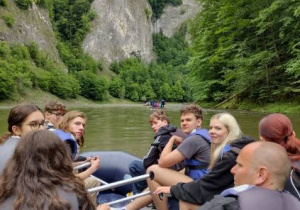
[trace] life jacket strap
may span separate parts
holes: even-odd
[[[189,175],[191,170],[198,170],[207,169],[208,165],[206,164],[204,165],[186,165],[185,168],[185,175],[189,176],[187,175]]]

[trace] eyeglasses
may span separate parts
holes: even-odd
[[[29,125],[32,130],[38,130],[42,125],[44,128],[45,124],[45,121],[40,122],[42,123],[34,122],[32,122],[25,125]]]
[[[51,114],[55,115],[58,119],[59,118],[64,116],[64,113],[58,113],[52,112]]]

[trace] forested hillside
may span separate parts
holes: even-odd
[[[112,63],[110,68],[115,75],[108,77],[103,75],[103,66],[100,61],[96,61],[82,50],[81,45],[84,38],[90,28],[90,22],[95,18],[97,14],[90,10],[92,0],[77,0],[73,1],[63,0],[49,0],[47,1],[38,1],[37,6],[48,9],[53,28],[58,42],[57,47],[61,59],[67,67],[67,73],[43,52],[39,50],[38,45],[31,43],[24,45],[21,43],[15,43],[1,42],[0,49],[0,71],[1,77],[0,90],[1,96],[0,100],[11,99],[17,95],[23,95],[25,88],[39,88],[45,91],[48,91],[62,98],[76,98],[77,94],[93,100],[105,100],[109,94],[118,98],[123,98],[135,101],[143,101],[151,99],[159,99],[164,98],[169,101],[188,101],[192,100],[189,92],[188,82],[184,78],[188,71],[184,70],[184,66],[188,59],[186,50],[188,45],[184,38],[186,33],[186,25],[172,38],[166,38],[161,34],[153,35],[155,51],[159,60],[146,64],[138,54],[134,54],[129,58],[119,62]],[[25,12],[35,4],[30,0],[14,0],[18,7]],[[168,0],[166,1],[150,2],[152,7],[161,10],[167,3],[180,4],[180,0]],[[12,12],[1,18],[5,21],[8,27],[14,27],[14,15]],[[7,0],[1,0],[1,6],[4,10],[8,7]],[[145,10],[144,15],[151,19],[151,11]]]
[[[75,98],[79,95],[98,101],[106,100],[109,95],[117,98],[128,99],[134,101],[159,100],[163,98],[168,101],[185,102],[197,101],[209,103],[213,106],[225,102],[227,107],[237,107],[244,103],[263,105],[278,102],[292,103],[300,104],[300,1],[290,0],[271,0],[267,1],[251,0],[198,0],[202,9],[194,19],[187,22],[170,38],[166,37],[161,33],[152,35],[154,53],[156,58],[149,63],[144,61],[139,54],[134,53],[128,58],[122,61],[116,61],[107,66],[83,52],[82,43],[90,29],[91,23],[97,15],[91,8],[92,0],[38,0],[36,4],[40,7],[48,10],[52,25],[57,41],[57,49],[65,68],[59,65],[44,52],[39,49],[36,43],[23,44],[0,41],[0,100],[10,99],[17,94],[22,95],[25,88],[38,88],[63,98]],[[149,0],[152,10],[144,9],[145,17],[154,19],[159,18],[167,4],[180,5],[182,0]],[[10,11],[0,15],[1,20],[10,28],[15,27],[14,13],[9,10],[7,2],[12,0],[0,0],[0,11]],[[35,4],[32,0],[13,0],[23,12]]]
[[[193,78],[193,99],[202,101],[220,102],[229,98],[234,99],[232,103],[244,101],[255,102],[259,104],[272,103],[282,101],[300,101],[300,1],[296,0],[271,0],[267,1],[255,0],[201,0],[203,3],[203,11],[191,22],[189,31],[192,36],[193,43],[191,49],[193,56],[189,57],[188,68]]]

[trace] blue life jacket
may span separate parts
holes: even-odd
[[[72,160],[74,160],[76,156],[77,152],[77,143],[74,137],[71,133],[65,132],[61,130],[57,129],[53,130],[52,131],[59,137],[60,137],[61,140],[68,145],[71,150],[71,156]]]
[[[220,154],[220,156],[221,156],[232,149],[230,145],[225,145],[223,149]]]
[[[207,163],[203,163],[198,160],[194,159],[188,159],[186,158],[184,162],[185,162],[185,174],[192,178],[194,180],[198,179],[202,177],[207,174],[208,174],[208,172],[207,168],[209,164]],[[207,129],[195,129],[187,136],[189,137],[194,135],[198,135],[200,136],[210,144],[210,137]]]

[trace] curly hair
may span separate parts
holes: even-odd
[[[8,132],[5,134],[3,136],[0,140],[0,144],[4,142],[8,137],[12,135],[12,127],[16,125],[20,126],[26,119],[30,114],[36,111],[40,111],[42,112],[40,108],[38,106],[30,104],[21,104],[15,106],[11,109],[7,120],[8,124]]]
[[[196,119],[200,119],[203,120],[202,108],[196,105],[188,105],[186,106],[182,108],[181,107],[180,114],[181,116],[187,114],[191,113],[195,115]]]
[[[61,188],[68,192],[74,192],[82,205],[82,209],[86,209],[95,208],[88,195],[81,180],[74,175],[71,160],[63,143],[55,134],[50,131],[44,130],[38,131],[31,131],[23,138],[17,146],[14,154],[7,164],[0,179],[0,203],[2,203],[11,196],[14,196],[14,209],[19,210],[26,206],[31,209],[43,209],[48,206],[51,209],[71,209],[71,205],[66,201],[59,198],[57,188]]]
[[[53,113],[51,112],[55,111],[59,111],[63,112],[64,115],[67,111],[66,106],[61,103],[57,101],[50,101],[46,103],[45,106],[45,112]]]
[[[70,124],[71,121],[77,117],[80,117],[85,119],[86,121],[87,119],[86,115],[82,112],[74,110],[75,111],[70,111],[65,114],[60,123],[58,126],[58,129],[60,129],[66,132],[71,132],[69,128]],[[78,145],[81,147],[83,146],[84,142],[84,135],[80,138],[82,139],[77,140]]]
[[[259,135],[262,137],[267,141],[274,142],[283,146],[286,150],[290,159],[294,161],[299,161],[300,159],[300,140],[296,138],[291,121],[288,117],[282,114],[277,113],[273,113],[266,116],[260,121],[259,126]]]

